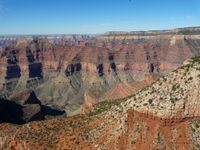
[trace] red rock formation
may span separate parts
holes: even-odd
[[[5,96],[11,99],[28,89],[29,90],[34,90],[39,99],[45,104],[57,105],[61,107],[64,107],[69,104],[84,103],[86,92],[88,97],[95,102],[102,101],[102,100],[125,97],[133,92],[132,88],[135,82],[144,80],[144,75],[163,75],[181,66],[184,60],[193,56],[199,55],[200,51],[200,45],[199,28],[190,28],[188,29],[179,29],[170,31],[148,32],[114,33],[102,35],[95,38],[83,37],[77,37],[73,44],[69,44],[61,42],[62,44],[57,43],[53,38],[47,38],[48,40],[43,39],[25,40],[19,39],[17,43],[12,45],[5,50],[1,51],[0,68],[0,84],[2,88],[1,95]],[[9,75],[8,66],[13,66],[13,64],[8,64],[8,58],[13,58],[17,60],[13,62],[15,67],[10,67],[12,73],[10,73],[11,79],[5,81],[5,77]],[[77,44],[78,39],[85,40],[88,44]],[[16,72],[16,67],[20,68],[19,73],[13,75],[13,72]],[[124,91],[119,89],[128,88]],[[14,50],[16,50],[16,54],[13,54]],[[71,40],[74,38],[70,37],[68,38]]]
[[[176,149],[180,150],[199,149],[200,137],[200,116],[199,109],[200,103],[199,94],[200,57],[196,57],[186,62],[186,65],[176,70],[161,78],[151,85],[131,96],[115,101],[104,101],[94,106],[91,111],[85,114],[66,118],[66,117],[55,118],[53,119],[40,122],[34,122],[22,126],[6,125],[8,124],[0,125],[0,148],[33,149],[67,149],[71,150],[86,149],[96,150],[101,149],[126,150],[147,149],[151,150],[158,149]]]

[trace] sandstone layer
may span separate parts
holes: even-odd
[[[37,97],[41,101],[43,105],[48,105],[57,107],[64,110],[69,114],[80,113],[83,105],[90,106],[98,102],[110,99],[115,99],[125,97],[131,94],[141,88],[153,82],[156,76],[161,76],[181,66],[184,60],[200,54],[200,28],[193,28],[179,29],[164,31],[157,31],[121,33],[113,32],[107,34],[94,37],[88,36],[67,36],[63,37],[51,36],[41,36],[37,38],[33,37],[17,38],[9,46],[2,48],[0,52],[1,56],[0,63],[0,88],[1,97],[11,100],[19,99],[24,100],[24,94],[34,91]]]
[[[199,97],[200,79],[200,56],[187,61],[184,66],[159,79],[154,83],[135,94],[125,98],[113,101],[105,101],[98,104],[91,108],[90,112],[86,114],[67,118],[63,117],[41,122],[35,122],[20,126],[16,126],[5,124],[0,126],[0,138],[1,140],[0,147],[8,149],[62,149],[77,150],[81,149],[90,150],[88,149],[97,150],[126,150],[147,149],[151,150],[160,149],[172,150],[170,149],[184,150],[193,149],[198,150],[200,147],[200,139],[199,135],[200,131],[200,113],[199,109],[200,105]]]

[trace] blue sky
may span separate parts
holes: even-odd
[[[73,33],[84,34],[96,34],[103,33],[107,31],[129,31],[138,30],[163,29],[191,26],[200,26],[200,0],[0,0],[0,34],[69,34]]]

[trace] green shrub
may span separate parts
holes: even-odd
[[[193,77],[189,77],[188,80],[189,81],[193,80]]]
[[[154,99],[150,99],[148,100],[149,104],[152,104],[153,100]]]

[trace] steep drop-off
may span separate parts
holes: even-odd
[[[141,88],[146,86],[154,81],[157,76],[161,76],[181,66],[184,60],[200,54],[200,28],[187,28],[185,29],[180,29],[165,31],[131,32],[129,33],[117,33],[115,32],[95,37],[85,36],[70,37],[68,41],[65,36],[65,42],[58,43],[59,38],[50,37],[30,38],[25,38],[16,39],[16,42],[5,48],[0,51],[1,55],[0,64],[0,81],[1,97],[12,100],[19,96],[23,99],[24,93],[34,91],[38,97],[44,105],[53,105],[67,111],[69,115],[74,112],[80,112],[84,104],[90,106],[95,103],[109,99],[118,99],[129,95]]]
[[[199,99],[200,77],[200,58],[197,57],[190,60],[186,61],[184,66],[170,73],[166,76],[159,79],[150,86],[131,96],[114,101],[108,101],[102,102],[94,106],[88,114],[65,118],[59,118],[41,122],[35,122],[22,126],[14,126],[5,124],[0,126],[0,138],[1,140],[0,147],[4,148],[19,149],[62,149],[77,150],[81,149],[90,150],[88,149],[97,150],[99,149],[104,150],[126,150],[147,149],[151,150],[160,149],[172,150],[170,149],[184,150],[193,149],[198,150],[200,142],[199,134],[200,132],[200,103]]]

